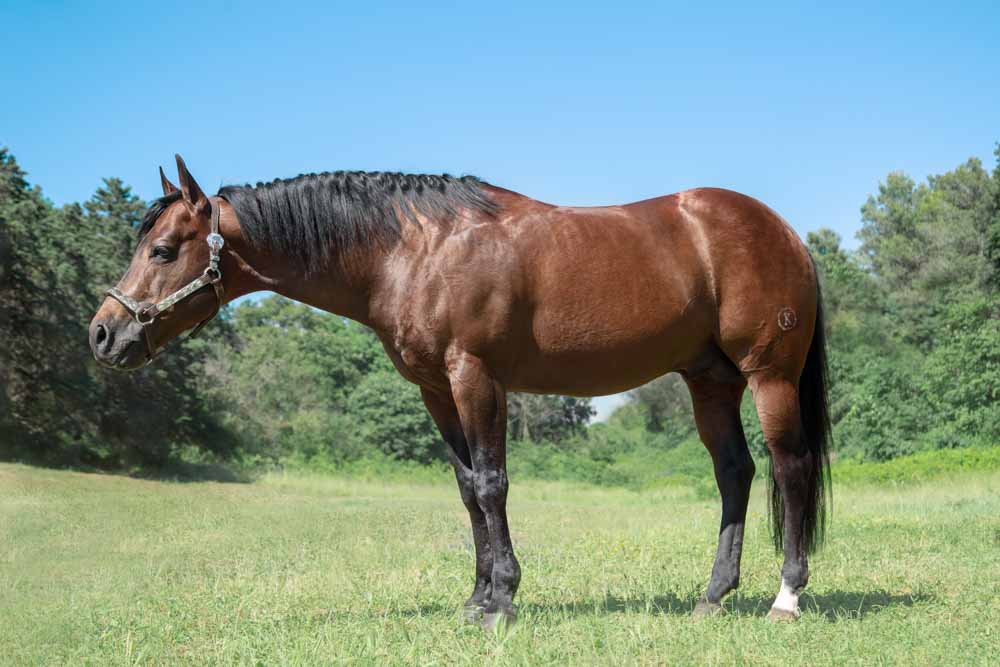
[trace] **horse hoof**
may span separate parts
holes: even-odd
[[[774,622],[791,622],[796,620],[800,617],[800,612],[798,609],[794,610],[788,610],[772,607],[767,616],[767,620]]]
[[[462,609],[462,620],[464,624],[474,625],[480,623],[483,618],[485,610],[484,606],[472,604],[474,605],[465,605]]]
[[[498,635],[503,635],[515,625],[517,620],[517,613],[512,609],[499,609],[494,612],[486,612],[482,613],[481,626],[487,633],[492,633]]]
[[[714,603],[703,599],[698,602],[695,607],[693,613],[693,618],[698,619],[716,616],[718,616],[724,613],[724,609],[720,603]]]

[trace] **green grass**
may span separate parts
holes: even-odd
[[[392,483],[313,476],[269,476],[250,484],[170,483],[0,465],[0,663],[5,664],[484,664],[885,664],[990,664],[1000,651],[1000,472],[972,473],[898,485],[853,480],[835,494],[832,532],[826,548],[812,560],[812,579],[797,624],[771,624],[763,618],[777,588],[780,563],[767,538],[762,484],[758,484],[751,506],[741,591],[728,599],[726,616],[697,622],[689,613],[708,579],[720,507],[691,488],[671,486],[648,492],[514,479],[509,514],[523,571],[519,626],[502,639],[459,625],[457,610],[471,587],[472,552],[465,513],[450,482]]]

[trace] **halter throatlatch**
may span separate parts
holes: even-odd
[[[142,328],[147,351],[147,364],[163,349],[154,347],[150,333],[150,327],[162,314],[171,310],[174,306],[207,286],[212,286],[216,297],[216,303],[212,314],[198,324],[188,336],[195,337],[219,312],[223,302],[224,290],[222,284],[222,274],[219,266],[221,250],[225,242],[219,231],[219,222],[220,210],[218,204],[210,200],[211,212],[211,231],[206,240],[210,250],[209,265],[200,276],[155,304],[145,305],[125,294],[115,286],[105,293],[120,303]]]

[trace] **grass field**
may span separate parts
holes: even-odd
[[[315,477],[269,477],[251,484],[170,483],[0,465],[0,663],[5,664],[440,664],[735,664],[997,664],[1000,644],[1000,473],[971,473],[911,484],[850,483],[836,486],[831,540],[812,561],[812,582],[802,600],[804,615],[796,624],[771,624],[763,618],[777,589],[779,561],[767,538],[762,484],[758,484],[751,506],[741,591],[728,599],[726,616],[696,622],[689,615],[708,578],[714,552],[719,506],[684,486],[646,492],[514,480],[510,508],[514,539],[523,569],[519,625],[504,637],[485,636],[478,628],[460,626],[457,610],[471,588],[472,552],[466,515],[451,483],[388,484]]]

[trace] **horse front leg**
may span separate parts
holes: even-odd
[[[482,361],[473,355],[458,352],[449,361],[448,368],[453,396],[469,448],[475,497],[485,516],[489,534],[492,557],[491,595],[484,611],[482,623],[484,629],[493,630],[500,626],[512,625],[516,620],[516,611],[513,602],[520,580],[520,568],[511,543],[506,511],[508,487],[505,452],[507,404],[505,390],[490,374]]]
[[[421,393],[426,406],[448,447],[449,458],[454,468],[462,500],[469,514],[475,550],[475,582],[473,591],[463,606],[463,619],[468,623],[479,623],[490,601],[492,589],[491,582],[493,560],[486,517],[477,500],[469,450],[454,401],[452,396],[422,388]]]

